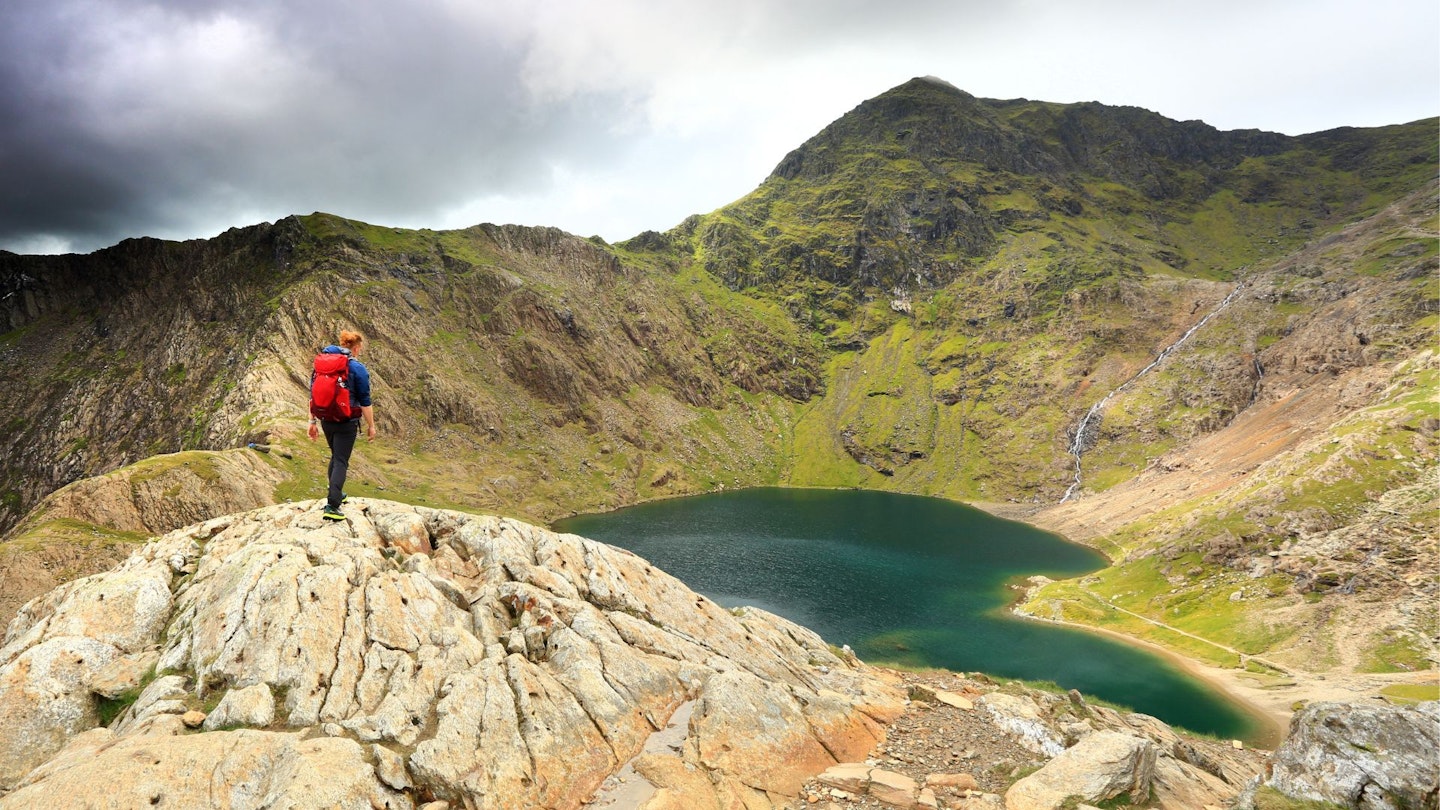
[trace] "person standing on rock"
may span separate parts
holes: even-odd
[[[346,497],[343,491],[351,454],[358,435],[361,421],[365,424],[367,438],[373,441],[376,431],[371,401],[371,388],[368,368],[357,359],[364,346],[364,338],[360,333],[346,330],[339,334],[339,345],[327,345],[316,358],[311,383],[311,419],[307,435],[314,442],[322,430],[331,453],[327,469],[328,481],[327,501],[323,514],[323,519],[338,521],[346,519],[340,508]]]

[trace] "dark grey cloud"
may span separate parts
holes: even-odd
[[[99,4],[60,0],[12,0],[0,14],[0,202],[0,247],[46,235],[88,250],[134,234],[187,232],[228,212],[267,216],[321,209],[383,221],[422,218],[479,191],[494,194],[532,186],[556,160],[603,160],[623,145],[612,133],[627,114],[623,91],[537,100],[523,88],[527,41],[495,20],[459,18],[437,2],[390,7],[361,2],[254,3],[196,2],[164,5],[128,0]]]

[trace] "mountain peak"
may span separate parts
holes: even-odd
[[[931,75],[913,78],[881,94],[880,97],[911,90],[939,90],[949,95],[956,95],[967,98],[975,98],[975,97],[947,80]]]
[[[927,75],[922,77],[917,77],[914,81],[926,82],[952,88],[953,89],[958,90],[960,89],[948,81],[932,75]]]

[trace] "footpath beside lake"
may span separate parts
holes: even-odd
[[[753,605],[805,625],[835,645],[848,644],[867,662],[988,673],[995,676],[1053,683],[1138,710],[1195,731],[1257,741],[1269,736],[1270,725],[1162,655],[1099,634],[1017,618],[1006,610],[1015,596],[1011,586],[1035,574],[1056,578],[1079,576],[1104,567],[1106,560],[1094,551],[1037,528],[947,500],[872,491],[761,488],[658,501],[603,514],[580,516],[557,522],[556,530],[583,535],[634,551],[724,606]]]

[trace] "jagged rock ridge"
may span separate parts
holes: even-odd
[[[360,499],[347,506],[348,522],[324,524],[314,503],[277,506],[205,522],[154,540],[113,571],[69,583],[27,605],[11,624],[0,656],[0,768],[1,808],[30,807],[42,795],[54,806],[120,805],[406,807],[437,797],[465,807],[575,808],[689,701],[695,701],[686,739],[668,772],[709,774],[706,779],[659,785],[679,796],[767,806],[831,764],[861,757],[883,736],[882,725],[901,711],[903,696],[856,661],[837,656],[813,633],[760,610],[727,611],[627,551],[511,521]],[[184,712],[210,707],[205,733],[189,733]],[[103,727],[97,693],[126,708]]]

